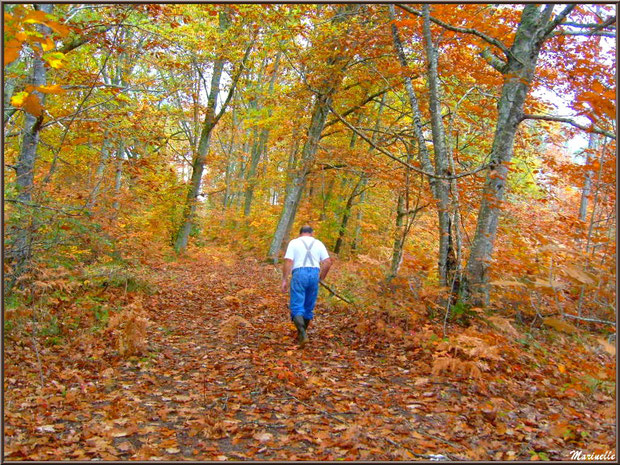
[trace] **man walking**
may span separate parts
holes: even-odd
[[[313,312],[317,297],[319,281],[326,277],[332,263],[326,248],[321,241],[313,237],[313,229],[306,225],[301,228],[299,237],[290,241],[285,254],[283,268],[282,292],[287,292],[289,277],[292,273],[290,284],[290,312],[291,318],[297,329],[299,346],[303,347],[309,341],[306,331],[313,316]]]

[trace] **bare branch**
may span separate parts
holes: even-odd
[[[385,88],[369,96],[357,105],[345,111],[341,116],[345,117],[357,110],[363,107],[363,106],[377,97],[380,96],[389,90],[389,88]],[[338,122],[338,119],[334,119],[325,123],[324,127],[330,126]]]
[[[215,126],[224,113],[233,96],[238,81],[243,71],[244,71],[246,62],[253,47],[255,42],[255,39],[248,47],[242,60],[238,71],[236,75],[235,75],[231,84],[230,90],[226,99],[221,108],[219,113],[215,117],[212,123],[213,128]]]
[[[482,165],[475,169],[470,171],[451,176],[443,176],[428,172],[412,165],[402,160],[398,157],[374,143],[373,141],[360,131],[349,123],[329,105],[330,110],[342,123],[368,143],[372,147],[385,155],[391,159],[405,166],[409,169],[432,178],[450,180],[468,176],[489,168],[489,164]]]
[[[569,14],[573,11],[577,4],[569,4],[554,18],[544,30],[542,37],[548,37],[557,26],[564,21]]]
[[[573,120],[569,118],[551,115],[538,115],[524,114],[521,119],[522,121],[527,119],[548,121],[565,123],[587,132],[593,132],[599,134],[604,135],[609,138],[616,139],[616,135],[608,131],[603,130],[592,126],[588,127],[580,124]]]
[[[596,36],[615,38],[616,34],[615,32],[601,31],[569,31],[559,30],[551,33],[548,37],[565,36],[583,36],[587,37]]]
[[[586,24],[582,24],[567,22],[562,23],[561,25],[576,28],[585,29],[589,29],[589,31],[578,32],[576,31],[554,31],[551,36],[566,35],[601,36],[614,38],[616,37],[615,30],[616,29],[613,25],[616,21],[616,16],[612,16],[601,23]],[[602,31],[607,28],[612,28],[614,31]]]

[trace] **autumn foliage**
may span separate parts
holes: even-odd
[[[615,11],[612,5],[412,4],[11,4],[4,5],[4,234],[3,277],[5,372],[5,460],[245,460],[411,460],[443,457],[456,460],[569,459],[572,449],[596,454],[615,450],[616,218],[616,76]],[[282,248],[304,224],[311,224],[335,261],[329,280],[337,296],[322,288],[308,349],[296,349],[285,296],[278,289]]]

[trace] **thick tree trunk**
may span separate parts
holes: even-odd
[[[529,4],[524,6],[521,18],[509,56],[508,61],[501,70],[505,78],[498,106],[498,118],[490,158],[490,164],[483,190],[476,231],[467,265],[462,289],[463,297],[474,305],[483,305],[488,303],[488,273],[492,258],[502,202],[504,197],[509,163],[513,154],[513,144],[518,125],[522,119],[524,103],[533,78],[540,49],[552,26],[550,19],[554,5],[547,5],[541,10],[539,5]]]
[[[16,174],[17,194],[16,198],[19,203],[27,205],[32,202],[34,186],[34,174],[43,115],[37,117],[25,111],[25,119],[20,150],[15,168]],[[34,227],[31,207],[27,207],[29,219],[23,222],[24,227],[14,229],[14,239],[10,256],[14,263],[16,276],[22,273],[29,261],[31,254],[32,236]],[[33,59],[30,83],[35,88],[46,84],[46,69],[44,61],[36,53]],[[35,9],[47,13],[51,13],[53,9],[53,4],[35,5]],[[45,95],[36,90],[32,92],[39,100],[43,107],[45,100]],[[43,34],[50,34],[50,29],[40,24],[39,29]]]

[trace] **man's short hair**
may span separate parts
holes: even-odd
[[[300,234],[309,233],[313,233],[313,228],[307,225],[303,226],[302,226],[300,230]]]

